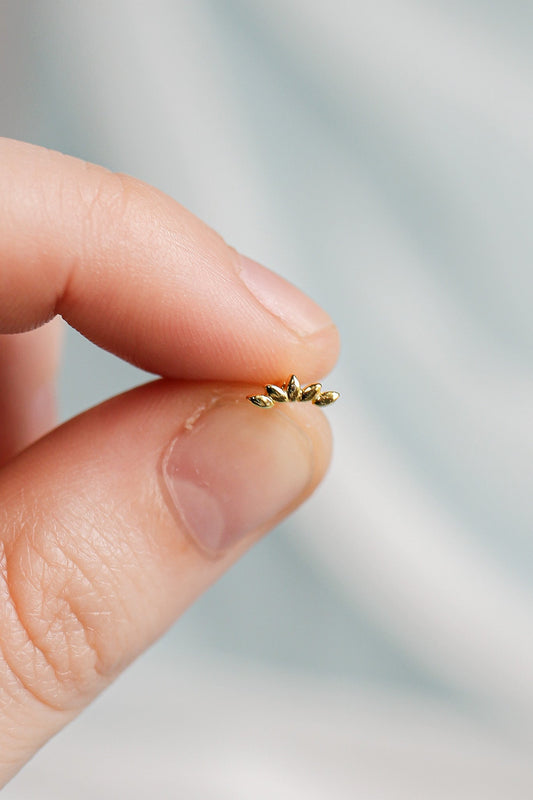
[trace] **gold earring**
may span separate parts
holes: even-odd
[[[256,406],[263,408],[272,408],[276,403],[293,402],[304,402],[309,401],[318,406],[326,406],[332,404],[339,398],[340,394],[335,391],[322,391],[322,387],[320,383],[311,384],[302,388],[297,377],[293,374],[281,387],[273,384],[267,384],[265,387],[266,394],[248,396],[247,399]]]

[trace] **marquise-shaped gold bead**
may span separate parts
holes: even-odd
[[[291,402],[298,401],[301,399],[302,392],[301,388],[300,383],[297,377],[293,374],[288,381],[287,386],[287,392],[288,398]]]
[[[254,396],[248,396],[247,398],[250,402],[259,407],[264,408],[271,408],[275,405],[274,401],[271,397],[264,395],[256,395]]]
[[[289,400],[287,392],[283,389],[275,385],[268,384],[265,388],[268,395],[271,398],[276,402],[280,403],[282,402],[286,402]]]
[[[302,390],[301,401],[314,401],[316,397],[320,395],[322,387],[320,383],[315,383],[307,386]]]
[[[314,404],[321,406],[326,406],[331,404],[335,402],[339,398],[340,394],[335,391],[327,391],[322,393],[317,397],[313,401]]]

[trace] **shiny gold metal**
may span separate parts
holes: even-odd
[[[340,396],[338,392],[334,391],[327,391],[322,393],[317,397],[313,401],[314,404],[320,406],[326,406],[331,404],[335,402],[338,398]]]
[[[298,401],[301,399],[302,392],[301,388],[300,383],[297,377],[293,374],[288,381],[286,389],[288,397],[291,402]]]
[[[259,395],[251,396],[247,398],[255,405],[262,408],[271,408],[275,405],[274,400],[267,396]]]
[[[265,388],[266,395],[256,395],[246,397],[255,405],[262,408],[272,408],[276,403],[293,402],[303,402],[310,401],[314,404],[322,407],[333,404],[341,395],[335,391],[322,391],[322,387],[320,383],[310,384],[302,389],[298,378],[293,374],[282,387],[272,384],[267,384]]]
[[[320,395],[322,387],[320,383],[316,383],[306,386],[302,391],[301,401],[305,402],[308,401],[314,401]]]
[[[276,402],[280,403],[290,401],[286,390],[275,385],[268,384],[265,388],[268,395],[271,398]]]

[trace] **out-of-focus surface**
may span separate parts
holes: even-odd
[[[337,441],[332,469],[319,494],[236,567],[89,711],[40,753],[4,793],[7,798],[117,797],[256,798],[528,798],[533,796],[533,767],[527,758],[533,736],[533,369],[532,260],[533,150],[533,12],[527,4],[396,0],[308,2],[116,0],[87,3],[0,1],[0,133],[59,149],[140,177],[173,195],[243,251],[284,274],[321,302],[339,324],[343,341],[342,361],[327,382],[344,396],[328,413]],[[69,416],[149,377],[69,333],[61,388],[62,416]]]

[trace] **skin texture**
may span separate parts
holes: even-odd
[[[309,384],[331,369],[339,352],[337,331],[323,310],[282,279],[244,260],[216,234],[170,198],[134,179],[40,148],[0,138],[0,432],[0,782],[4,784],[47,739],[69,721],[254,542],[308,496],[323,476],[330,457],[330,430],[322,412],[310,404],[287,404],[268,411],[251,407],[244,398],[269,382],[280,383],[293,371]],[[108,401],[55,429],[54,390],[62,326],[58,315],[102,347],[164,378]],[[262,462],[256,464],[246,447],[230,445],[246,425],[246,440],[261,442]],[[195,499],[207,493],[215,499],[207,516]],[[251,481],[256,470],[262,482]]]

